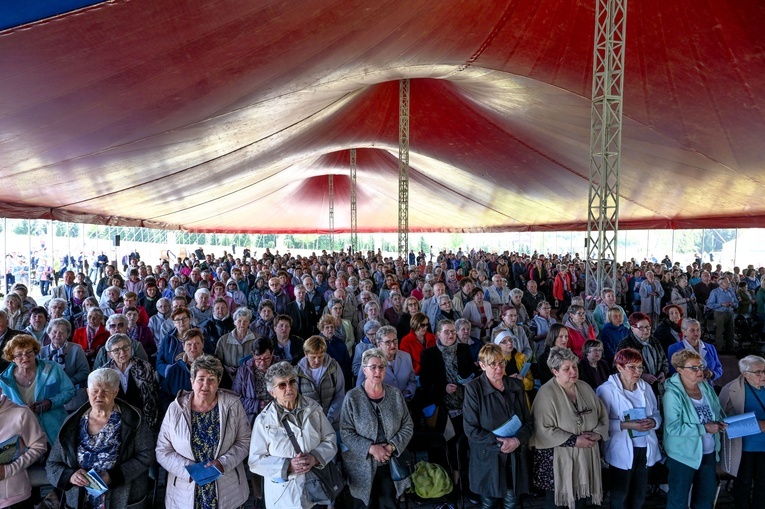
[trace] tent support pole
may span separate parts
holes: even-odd
[[[619,207],[619,178],[621,147],[623,78],[626,26],[627,0],[596,0],[591,125],[587,235],[586,244],[586,295],[595,297],[603,287],[603,281],[608,277],[614,282],[616,268]],[[606,260],[612,260],[606,273]]]
[[[399,153],[398,164],[399,174],[398,213],[398,254],[402,259],[407,260],[408,253],[409,209],[409,143],[410,79],[402,79],[399,83]]]
[[[334,251],[334,178],[334,174],[328,174],[328,189],[329,211],[329,251],[332,252]]]
[[[351,237],[351,242],[352,250],[355,254],[359,250],[358,241],[357,203],[356,187],[357,183],[357,156],[356,149],[350,149],[350,187]]]

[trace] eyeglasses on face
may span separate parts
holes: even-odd
[[[757,376],[761,376],[765,375],[765,370],[747,370],[746,373],[749,373]]]
[[[189,317],[181,317],[183,318],[178,318],[173,320],[174,323],[183,323],[190,320]]]
[[[645,369],[643,365],[635,365],[629,364],[625,366],[629,371],[636,372],[643,372]]]
[[[441,332],[444,334],[449,336],[458,334],[456,333],[458,332],[454,329],[443,329]]]
[[[650,330],[650,325],[645,325],[647,326],[637,326],[633,327],[635,328],[642,331],[646,330]]]
[[[291,378],[287,381],[283,381],[278,383],[273,386],[277,388],[280,390],[285,391],[288,386],[295,387],[297,384],[297,379],[295,378]]]
[[[431,325],[430,324],[429,322],[424,322],[426,323],[421,324],[419,328],[427,328]]]
[[[266,363],[271,361],[272,359],[272,355],[268,354],[269,355],[258,356],[254,356],[253,359],[255,363]]]
[[[124,345],[126,346],[112,348],[109,352],[109,353],[116,354],[129,351],[131,347],[130,345]]]
[[[381,364],[376,364],[374,365],[365,365],[364,367],[372,371],[383,371],[387,368]]]
[[[108,326],[108,328],[117,328],[126,327],[127,325],[127,324],[120,322],[118,323],[110,323]]]
[[[382,340],[378,342],[378,345],[385,346],[391,345],[396,343],[396,341],[394,340]]]
[[[704,366],[700,365],[696,366],[682,366],[679,368],[689,370],[695,373],[704,370]]]
[[[11,357],[15,360],[18,360],[27,357],[34,357],[35,353],[33,350],[28,350],[16,354]]]
[[[506,364],[506,360],[502,360],[498,361],[492,362],[485,364],[485,365],[491,369],[504,368]]]

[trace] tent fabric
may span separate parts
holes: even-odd
[[[594,4],[591,0],[430,1],[244,0],[115,0],[0,33],[0,216],[204,231],[324,233],[328,231],[328,175],[334,175],[335,233],[350,232],[349,148],[357,148],[357,199],[359,232],[388,232],[397,230],[398,184],[398,79],[411,78],[409,231],[545,231],[586,229]],[[765,4],[756,0],[644,0],[628,4],[620,195],[620,229],[762,226],[765,221],[764,120],[765,102]]]

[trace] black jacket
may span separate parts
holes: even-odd
[[[427,406],[434,403],[438,406],[444,405],[445,388],[448,383],[443,356],[437,345],[423,350],[420,362],[420,381],[423,405]],[[473,360],[469,345],[459,343],[457,347],[457,370],[460,377],[466,379],[473,375],[478,376],[480,371]]]

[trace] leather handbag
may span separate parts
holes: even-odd
[[[410,477],[414,471],[416,460],[414,454],[405,449],[399,456],[392,456],[390,460],[390,465],[391,477],[394,482],[402,481]]]
[[[322,468],[315,467],[306,473],[305,485],[304,487],[307,500],[315,504],[332,505],[345,487],[346,483],[345,479],[337,465],[332,461],[330,461]],[[302,454],[302,451],[287,420],[283,419],[283,425],[290,440],[297,454]]]

